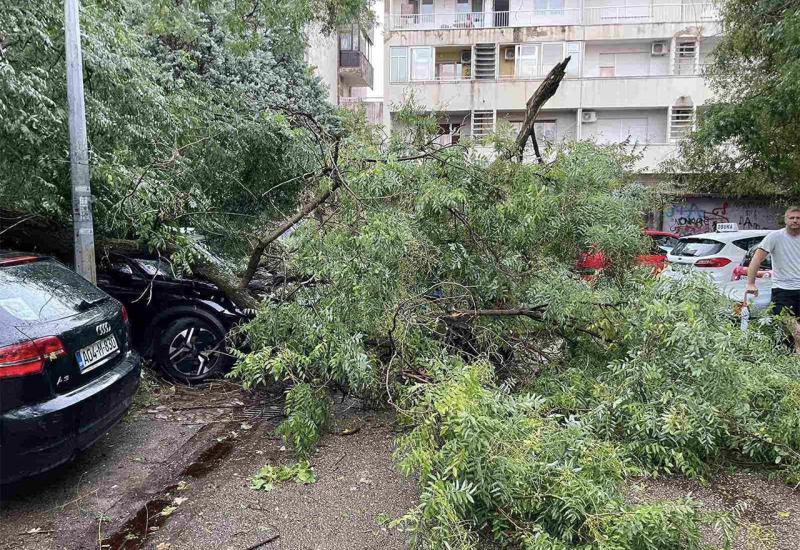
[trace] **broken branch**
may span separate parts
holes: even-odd
[[[534,127],[536,119],[542,107],[556,92],[565,74],[565,69],[571,58],[570,55],[553,67],[526,104],[526,118],[517,137],[515,150],[507,151],[503,156],[505,160],[510,160],[516,153],[517,159],[521,162],[525,146],[530,137],[533,141],[535,153],[540,164],[544,162],[539,149],[534,133]]]

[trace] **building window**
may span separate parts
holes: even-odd
[[[682,106],[680,107],[671,107],[669,115],[669,135],[670,141],[678,141],[684,139],[694,127],[694,108],[690,106]]]
[[[698,48],[697,41],[693,40],[678,40],[675,47],[674,74],[679,75],[692,75],[696,73],[696,67],[698,55]]]
[[[515,55],[516,61],[515,73],[517,78],[533,78],[539,75],[539,44],[522,44],[516,46],[516,51]]]
[[[624,118],[622,119],[598,119],[595,124],[594,133],[599,143],[619,143],[627,141],[631,143],[648,143],[648,122],[647,118]]]
[[[472,111],[471,126],[473,136],[478,138],[493,133],[495,129],[496,115],[496,111],[491,110],[487,111],[479,111]]]
[[[648,51],[638,52],[599,53],[599,77],[642,76],[647,76],[650,72],[650,55]]]
[[[459,143],[461,135],[461,123],[452,123],[446,122],[439,124],[438,135],[438,141],[440,145],[450,145]]]
[[[535,12],[542,12],[546,15],[563,15],[564,4],[564,0],[535,0],[534,5]]]
[[[550,143],[555,143],[557,138],[557,120],[536,120],[534,123],[534,134],[539,144]]]
[[[434,59],[432,47],[411,47],[411,80],[433,80],[433,71]]]
[[[572,57],[566,69],[566,75],[575,77],[581,75],[581,44],[578,42],[568,42],[566,45],[566,55]]]
[[[541,76],[547,74],[556,64],[561,62],[564,58],[564,43],[544,43],[542,46],[542,66],[540,72]]]
[[[515,74],[516,78],[533,78],[543,76],[551,70],[554,65],[563,61],[564,57],[565,44],[561,42],[556,43],[526,44],[517,45],[515,51]]]
[[[408,47],[390,47],[390,82],[408,82]]]
[[[607,53],[599,53],[599,77],[615,77],[615,54]]]

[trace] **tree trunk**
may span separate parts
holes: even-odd
[[[509,151],[503,156],[508,161],[516,155],[521,162],[525,146],[529,138],[533,139],[536,156],[540,163],[543,162],[534,133],[534,125],[537,117],[542,107],[556,92],[565,74],[565,69],[571,58],[568,56],[561,62],[554,66],[534,93],[529,99],[526,105],[526,117],[521,129],[516,139],[516,151]]]

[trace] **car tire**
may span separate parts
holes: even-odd
[[[215,319],[191,315],[174,318],[166,322],[156,335],[153,343],[154,359],[166,376],[175,380],[188,384],[199,383],[218,376],[232,364],[233,358],[227,353],[225,328]]]

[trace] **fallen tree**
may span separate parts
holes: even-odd
[[[387,144],[347,136],[340,146],[341,183],[335,209],[323,224],[303,224],[287,239],[289,268],[328,282],[298,291],[295,302],[267,305],[245,329],[253,350],[240,356],[232,375],[251,387],[277,380],[289,382],[287,418],[279,431],[300,456],[309,457],[329,418],[328,390],[344,390],[373,404],[394,406],[405,432],[397,441],[400,467],[420,480],[420,505],[399,521],[413,529],[421,548],[479,548],[491,541],[504,547],[557,550],[584,548],[682,550],[702,548],[700,525],[712,522],[725,538],[732,534],[731,519],[706,513],[690,501],[631,505],[621,490],[627,476],[662,472],[702,477],[729,457],[780,467],[788,480],[795,480],[800,462],[800,415],[794,403],[800,383],[800,370],[790,355],[775,347],[780,336],[774,325],[755,326],[743,334],[730,317],[730,303],[701,280],[675,284],[656,280],[633,264],[645,245],[640,224],[653,196],[632,182],[625,148],[576,143],[555,152],[549,163],[529,165],[511,161],[519,152],[515,139],[490,162],[474,154],[468,141],[446,149],[415,149],[423,129],[436,127],[425,116],[416,121],[404,113],[405,128]],[[607,274],[587,283],[572,272],[579,253],[595,244],[613,264]]]

